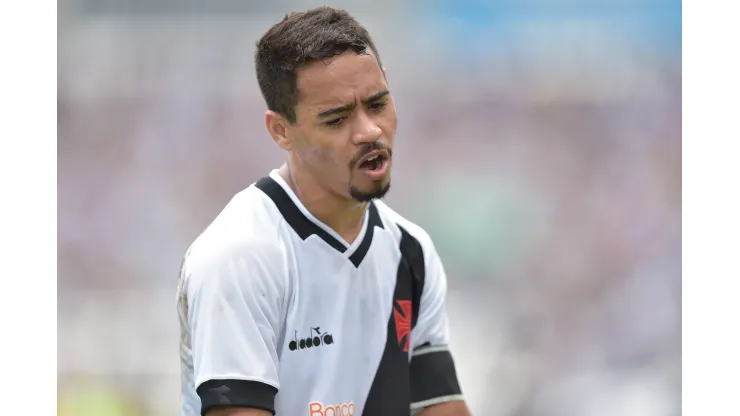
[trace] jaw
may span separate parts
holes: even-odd
[[[376,199],[381,199],[386,195],[390,187],[390,179],[387,175],[383,180],[375,181],[369,181],[365,179],[360,183],[357,181],[351,181],[349,188],[349,193],[351,198],[359,202],[367,202]]]

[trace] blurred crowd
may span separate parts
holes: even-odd
[[[674,416],[680,414],[681,358],[681,117],[680,2],[661,0],[637,2],[604,1],[601,9],[576,1],[382,1],[338,1],[370,29],[386,66],[399,117],[390,205],[430,231],[448,271],[452,343],[461,382],[474,415],[490,416]],[[180,260],[189,244],[234,194],[282,163],[283,156],[263,130],[264,105],[254,78],[252,56],[256,39],[286,11],[318,5],[308,1],[244,2],[214,0],[206,11],[198,2],[71,0],[59,2],[58,127],[59,414],[133,416],[176,414],[179,402],[178,330],[174,294]]]

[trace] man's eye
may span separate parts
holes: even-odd
[[[336,127],[340,126],[344,119],[344,117],[340,117],[340,118],[333,119],[326,122],[324,124],[330,127]]]
[[[380,101],[382,102],[377,102],[370,104],[369,108],[373,110],[379,110],[383,109],[386,105],[386,102],[384,101]]]

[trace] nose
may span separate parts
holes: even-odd
[[[360,144],[377,141],[382,136],[382,130],[375,122],[375,121],[364,112],[360,112],[356,118],[355,129],[353,136],[353,140],[355,144]]]

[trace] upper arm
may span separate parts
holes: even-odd
[[[415,349],[426,344],[438,346],[447,346],[449,339],[449,324],[446,312],[447,277],[440,258],[433,244],[429,240],[424,250],[424,271],[425,275],[423,291],[420,301],[419,315],[413,336],[413,345]]]
[[[447,278],[444,268],[433,244],[429,241],[424,252],[425,260],[425,277],[417,324],[414,329],[412,358],[410,366],[412,410],[424,409],[445,402],[443,410],[451,406],[454,413],[431,413],[431,415],[462,414],[453,409],[460,407],[465,408],[452,355],[449,349],[449,324],[446,310]],[[449,402],[459,402],[459,404],[445,404]]]
[[[251,408],[235,407],[224,407],[220,408],[214,408],[210,410],[206,413],[206,416],[272,416],[272,413],[265,410]]]
[[[192,350],[194,381],[201,404],[203,414],[226,415],[257,415],[256,411],[245,408],[261,409],[262,414],[274,414],[274,399],[279,387],[276,337],[280,330],[280,308],[283,293],[284,271],[280,248],[263,243],[234,245],[205,252],[193,251],[186,261],[183,272],[187,279],[187,319]],[[210,410],[220,406],[230,406],[238,409],[222,409],[214,413]]]
[[[470,416],[470,413],[464,401],[450,401],[424,408],[419,412],[414,414],[414,416]]]
[[[220,408],[214,408],[210,410],[206,413],[206,416],[272,416],[272,413],[265,410],[251,408],[231,407],[224,407]]]

